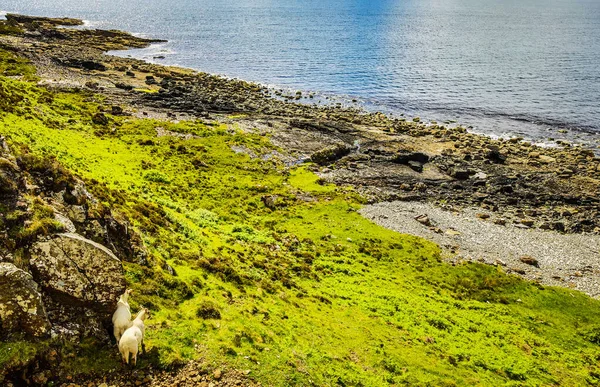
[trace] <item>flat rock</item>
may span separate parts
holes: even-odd
[[[60,234],[49,240],[35,243],[32,247],[30,265],[35,278],[43,288],[58,299],[81,305],[86,305],[98,310],[109,310],[114,306],[114,302],[125,289],[125,283],[121,261],[107,248],[77,234],[67,233],[69,234]]]

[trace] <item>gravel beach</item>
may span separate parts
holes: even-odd
[[[543,284],[573,288],[586,293],[595,298],[600,297],[600,235],[562,234],[558,232],[524,228],[520,225],[510,224],[502,225],[503,221],[481,213],[481,209],[470,208],[459,211],[440,208],[427,203],[395,201],[375,204],[364,207],[360,212],[365,217],[387,228],[403,233],[415,235],[438,243],[445,250],[444,256],[451,261],[468,260],[503,266],[506,271]]]

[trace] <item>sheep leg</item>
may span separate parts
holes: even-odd
[[[144,340],[142,337],[141,342],[142,353],[145,355],[146,353]]]
[[[128,351],[124,350],[123,350],[119,352],[121,352],[122,358],[125,364],[129,364],[129,355]]]
[[[132,354],[132,362],[134,367],[136,366],[137,360],[137,354]]]
[[[113,333],[116,339],[116,342],[117,346],[118,346],[121,336],[120,330],[116,327],[114,327]]]

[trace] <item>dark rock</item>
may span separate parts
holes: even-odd
[[[397,163],[402,164],[408,165],[410,161],[417,162],[423,164],[429,162],[429,156],[421,152],[400,151],[398,155],[394,157],[393,161]]]
[[[498,149],[491,149],[485,153],[485,158],[497,164],[502,164],[506,161],[507,157],[501,153]]]
[[[420,173],[421,172],[423,171],[423,164],[417,161],[409,161],[408,164],[409,167],[415,171]]]
[[[539,264],[538,260],[530,256],[526,255],[520,257],[520,261],[526,264],[539,268]]]
[[[120,82],[116,82],[118,83],[115,83],[115,87],[121,89],[129,91],[134,89],[134,86]]]
[[[54,58],[58,63],[69,67],[78,68],[87,70],[106,71],[107,69],[106,65],[100,62],[94,60],[75,58]]]
[[[42,23],[57,26],[79,26],[84,24],[82,20],[78,19],[68,18],[55,18],[32,16],[23,15],[17,14],[13,14],[9,13],[4,16],[9,21],[15,21],[18,23],[23,24]]]
[[[470,174],[468,170],[464,169],[452,169],[450,172],[450,176],[455,178],[459,180],[465,180],[469,178]]]
[[[92,117],[92,121],[94,124],[101,125],[107,125],[109,122],[108,118],[102,113],[100,112],[98,113],[97,113]]]
[[[117,105],[113,105],[111,108],[111,114],[114,115],[122,115],[123,113],[123,108]]]

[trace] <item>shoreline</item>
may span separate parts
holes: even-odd
[[[243,81],[260,85],[268,90],[270,97],[315,107],[319,106],[337,108],[336,104],[340,104],[342,108],[355,109],[361,113],[381,113],[394,119],[405,119],[409,120],[415,117],[420,117],[425,124],[437,125],[442,122],[446,127],[459,127],[466,128],[469,133],[496,139],[504,139],[519,138],[525,141],[529,141],[538,146],[552,148],[560,147],[562,143],[569,143],[573,146],[579,146],[591,150],[600,157],[600,128],[590,127],[580,127],[572,123],[557,121],[553,122],[537,117],[528,116],[523,114],[495,113],[484,112],[460,113],[450,111],[445,113],[429,109],[402,109],[367,97],[298,88],[291,86],[272,84],[255,80],[251,80],[216,72],[206,72],[200,68],[190,67],[175,63],[168,63],[168,57],[157,51],[156,55],[164,58],[150,58],[150,54],[134,54],[136,49],[123,50],[115,51],[106,54],[124,58],[139,60],[156,65],[177,67],[211,75],[234,81]],[[486,123],[462,122],[460,117],[437,119],[431,117],[443,114],[450,116],[460,114],[465,115],[474,121],[487,120],[487,126],[493,123],[499,127],[492,131],[486,129]],[[517,127],[523,125],[531,130],[516,132]],[[302,93],[301,99],[297,100],[295,96],[298,91]],[[533,129],[537,134],[528,133]],[[153,46],[139,49],[146,50]]]
[[[454,202],[456,206],[479,206],[483,209],[507,215],[509,221],[531,223],[533,228],[554,229],[563,232],[585,232],[600,233],[600,220],[596,220],[600,206],[600,158],[590,150],[563,142],[554,147],[540,147],[520,138],[500,139],[469,132],[464,128],[421,122],[420,118],[408,119],[332,105],[316,106],[296,103],[301,95],[295,94],[272,96],[272,91],[260,84],[196,71],[191,69],[150,63],[145,61],[106,54],[110,50],[125,51],[132,48],[142,48],[161,41],[136,37],[125,32],[95,30],[61,29],[60,24],[64,19],[42,19],[51,21],[42,34],[26,35],[11,43],[35,63],[42,79],[52,87],[78,87],[107,95],[115,104],[134,106],[133,110],[155,110],[168,120],[180,115],[208,120],[212,116],[245,115],[230,121],[244,127],[256,126],[273,137],[275,143],[297,159],[317,160],[315,169],[324,179],[337,184],[354,186],[372,202],[395,200],[424,200],[436,203]],[[560,213],[570,206],[581,207],[587,211],[571,211],[576,223],[564,222]],[[52,29],[68,35],[54,38]],[[66,19],[69,24],[75,24],[74,19]],[[83,49],[73,50],[73,44]]]
[[[410,120],[414,117],[420,117],[427,124],[466,128],[469,133],[496,139],[503,139],[507,140],[516,138],[534,143],[543,147],[556,148],[565,143],[590,149],[600,157],[600,131],[577,126],[567,122],[547,122],[542,119],[518,114],[516,118],[512,118],[515,114],[482,112],[472,113],[464,112],[459,114],[466,115],[476,122],[461,122],[460,117],[441,119],[431,118],[442,113],[429,109],[407,109],[396,107],[375,101],[367,97],[354,96],[332,92],[323,92],[312,90],[300,90],[292,86],[272,85],[266,82],[247,80],[242,78],[221,73],[206,72],[202,69],[178,64],[161,63],[162,58],[157,61],[145,58],[141,55],[128,56],[128,53],[137,49],[145,50],[150,48],[153,44],[168,43],[168,39],[143,47],[120,48],[104,54],[112,55],[125,59],[138,60],[158,66],[175,67],[225,79],[232,81],[240,81],[258,85],[268,90],[270,97],[277,99],[313,106],[313,101],[306,96],[311,95],[321,98],[315,105],[325,107],[338,108],[337,103],[341,102],[343,109],[355,109],[361,113],[374,114],[382,113],[394,119],[403,119]],[[81,25],[61,27],[88,30],[95,30],[103,22],[80,19]],[[530,130],[516,131],[519,122],[527,126]],[[151,33],[128,33],[135,37],[151,36]],[[483,117],[491,117],[493,121],[474,123],[479,121]],[[510,121],[500,124],[500,118],[510,117],[514,122]],[[300,100],[295,98],[297,90],[303,92]],[[492,131],[485,128],[490,125],[499,127]],[[537,135],[528,132],[531,130],[538,131]],[[49,19],[65,20],[65,18],[58,17]],[[452,116],[460,113],[452,112]],[[8,14],[15,14],[10,12],[4,12]]]

